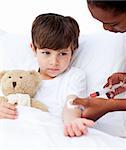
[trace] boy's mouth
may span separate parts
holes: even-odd
[[[48,68],[49,71],[55,71],[53,72],[58,71],[60,70],[56,68]]]

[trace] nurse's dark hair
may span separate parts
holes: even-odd
[[[122,13],[126,13],[126,0],[87,0],[88,5],[96,6],[96,7],[106,10],[111,10],[118,14]]]

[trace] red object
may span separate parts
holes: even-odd
[[[92,98],[99,96],[99,92],[93,92],[95,93],[91,93],[90,96]]]

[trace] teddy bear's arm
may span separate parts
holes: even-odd
[[[5,102],[9,101],[6,99],[8,98],[6,98],[2,96],[0,96],[0,103]]]
[[[43,111],[46,111],[47,113],[48,109],[47,106],[41,102],[37,100],[36,101],[33,97],[31,101],[31,106],[34,107]]]

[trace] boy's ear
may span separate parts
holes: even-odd
[[[32,42],[30,44],[30,48],[31,48],[34,54],[35,57],[36,55],[36,51],[34,46]]]
[[[30,46],[30,47],[34,52],[35,50],[33,43],[31,41]]]

